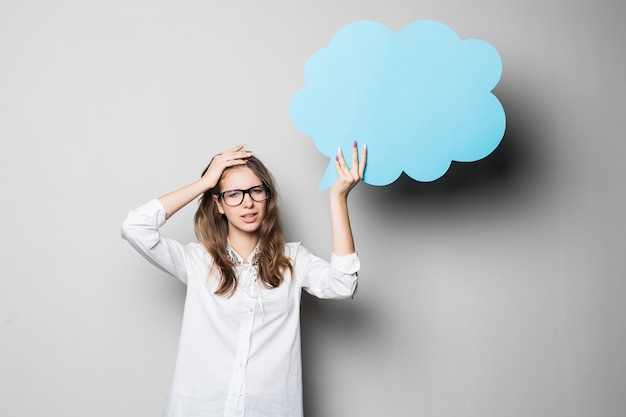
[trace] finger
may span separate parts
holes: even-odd
[[[362,180],[364,176],[364,171],[366,166],[367,156],[367,148],[365,143],[362,148],[361,157],[359,164],[359,175]]]
[[[245,163],[247,158],[248,158],[252,155],[252,151],[248,151],[240,150],[244,147],[241,145],[223,152],[223,153],[216,155],[216,159],[222,163],[228,166]]]
[[[351,167],[352,167],[351,171],[355,173],[358,172],[359,167],[358,152],[358,147],[356,139],[353,143],[352,148],[352,163]]]
[[[243,150],[244,145],[238,145],[234,147],[233,147],[222,152],[222,154],[230,153],[240,151],[242,148]]]
[[[350,172],[349,171],[341,148],[338,148],[338,151],[335,159],[336,161],[336,167],[339,175],[346,175]]]
[[[222,157],[227,159],[231,159],[234,157],[240,156],[244,155],[250,151],[243,151],[244,145],[238,145],[234,147],[226,150],[219,154]]]
[[[234,153],[225,158],[228,163],[234,162],[239,163],[243,163],[247,162],[247,159],[251,157],[252,153],[248,151],[244,151],[240,152]]]

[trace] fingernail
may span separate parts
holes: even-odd
[[[353,146],[354,147],[356,148],[357,146],[357,141],[355,140],[354,139]]]

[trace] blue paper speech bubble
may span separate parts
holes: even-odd
[[[404,172],[413,179],[424,182],[433,181],[445,174],[452,161],[471,162],[484,158],[498,146],[504,134],[506,122],[503,106],[491,91],[500,80],[502,65],[499,54],[489,43],[476,39],[461,40],[453,30],[441,22],[421,19],[406,26],[396,34],[382,24],[372,21],[360,21],[346,25],[335,34],[327,48],[315,52],[307,62],[304,75],[306,86],[295,94],[291,102],[290,113],[292,121],[301,132],[312,136],[319,151],[331,159],[320,185],[320,190],[331,186],[337,176],[333,161],[339,147],[349,157],[353,140],[368,144],[368,158],[364,181],[377,186],[391,184]]]

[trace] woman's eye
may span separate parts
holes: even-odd
[[[240,195],[240,192],[238,191],[231,191],[226,194],[227,197],[236,197]]]

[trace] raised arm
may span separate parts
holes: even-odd
[[[337,255],[348,255],[355,252],[355,247],[349,217],[347,198],[350,191],[362,180],[366,164],[367,152],[366,145],[363,146],[360,160],[359,160],[357,143],[354,141],[352,149],[352,160],[351,167],[347,166],[343,155],[340,148],[335,159],[335,167],[339,176],[336,182],[332,186],[329,193],[330,199],[332,247],[332,252]]]
[[[247,160],[246,158],[252,156],[251,152],[243,150],[243,146],[239,145],[214,156],[201,178],[181,188],[166,194],[158,198],[165,209],[166,213],[166,219],[170,217],[187,204],[206,191],[214,187],[218,184],[224,169],[231,166],[245,164]]]

